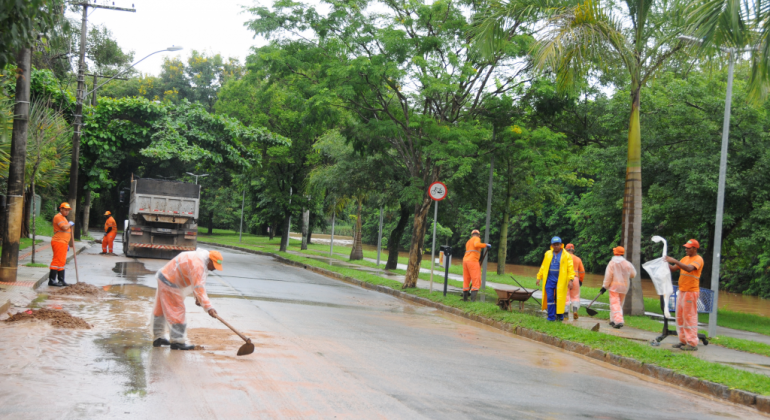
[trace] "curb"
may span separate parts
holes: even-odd
[[[48,280],[48,274],[47,274],[37,281],[36,282],[32,288],[32,290],[37,290],[44,282]],[[91,241],[86,241],[87,246],[83,246],[80,250],[78,250],[76,254],[80,254],[81,253],[92,245]],[[68,263],[75,257],[71,256],[70,256],[66,259],[66,263]],[[0,311],[1,314],[3,312],[1,311]]]
[[[562,339],[533,330],[521,327],[513,327],[509,324],[477,315],[469,314],[458,308],[449,306],[387,287],[368,283],[328,270],[293,261],[273,253],[248,249],[240,247],[199,241],[198,244],[216,246],[264,256],[269,256],[284,264],[308,270],[312,272],[396,297],[414,303],[434,308],[514,334],[591,358],[624,369],[715,398],[756,409],[760,412],[770,414],[770,397],[728,387],[724,385],[677,373],[670,369],[640,362],[636,360],[595,349],[584,344]]]

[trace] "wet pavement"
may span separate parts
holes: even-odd
[[[275,262],[271,258],[222,249],[225,270],[209,277],[207,288],[220,315],[253,340],[257,350],[250,356],[236,357],[241,340],[187,299],[189,340],[206,348],[200,351],[184,352],[151,347],[148,325],[155,287],[154,274],[166,261],[98,255],[96,246],[79,255],[81,278],[106,290],[103,298],[60,297],[39,302],[39,306],[58,305],[94,325],[90,330],[59,330],[42,323],[0,324],[0,419],[54,419],[175,418],[198,419],[309,418],[559,418],[650,419],[762,418],[756,411],[700,396],[656,381],[434,310]]]

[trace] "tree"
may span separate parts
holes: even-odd
[[[11,63],[15,63],[15,54],[22,48],[31,47],[40,35],[45,34],[47,30],[55,27],[63,15],[65,3],[63,0],[28,0],[24,1],[5,1],[0,4],[0,69]]]
[[[429,184],[439,179],[443,170],[451,166],[462,168],[459,173],[470,170],[469,164],[477,151],[479,142],[488,138],[487,130],[475,122],[485,98],[504,93],[520,82],[521,66],[517,66],[515,56],[524,52],[528,36],[519,29],[524,22],[520,21],[506,32],[506,41],[498,43],[490,56],[481,56],[471,47],[468,32],[473,24],[468,12],[470,4],[442,2],[413,2],[398,0],[383,1],[387,13],[366,9],[366,3],[324,2],[329,12],[323,15],[315,7],[301,3],[275,2],[272,9],[257,7],[249,10],[257,17],[248,24],[259,35],[274,37],[287,32],[307,49],[315,49],[323,60],[311,62],[294,62],[291,71],[301,75],[310,70],[324,72],[334,84],[329,86],[329,94],[342,101],[342,106],[357,116],[357,121],[349,125],[346,133],[359,147],[372,152],[387,149],[392,152],[393,164],[402,168],[409,180],[403,197],[413,203],[413,223],[409,262],[404,287],[415,287],[421,262],[430,199],[427,192]]]
[[[675,38],[681,33],[684,22],[685,2],[678,0],[625,0],[620,8],[609,2],[587,0],[581,4],[555,9],[543,34],[533,48],[535,65],[541,69],[550,69],[555,73],[558,88],[563,91],[574,91],[591,68],[605,68],[617,63],[622,65],[628,73],[631,105],[628,134],[627,166],[622,221],[621,242],[637,271],[641,273],[640,264],[642,217],[642,202],[640,106],[641,90],[685,44]],[[644,313],[640,276],[633,280],[624,310],[635,315]]]

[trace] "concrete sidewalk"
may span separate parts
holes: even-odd
[[[30,303],[37,297],[36,289],[47,279],[50,271],[47,266],[52,260],[53,252],[50,246],[50,237],[38,236],[36,238],[44,242],[36,245],[35,262],[39,264],[45,264],[47,267],[28,267],[24,265],[32,262],[32,247],[21,250],[19,254],[19,263],[17,271],[17,279],[16,283],[0,282],[0,313],[4,313],[12,307],[29,307]],[[73,256],[70,250],[67,261],[67,279],[71,284],[75,279],[74,267],[71,263]],[[74,243],[78,253],[79,253],[91,246],[89,241],[82,241]]]

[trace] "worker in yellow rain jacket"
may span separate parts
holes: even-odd
[[[60,213],[56,214],[53,220],[53,230],[54,234],[51,241],[51,246],[53,253],[52,261],[49,267],[50,268],[48,285],[58,287],[67,286],[65,279],[65,269],[67,254],[70,245],[74,246],[72,235],[74,223],[67,220],[67,217],[71,210],[70,205],[66,202],[60,204],[59,209]]]
[[[542,290],[542,309],[547,311],[549,321],[563,320],[565,306],[569,282],[574,279],[575,275],[572,258],[570,254],[562,250],[562,239],[556,236],[551,239],[550,250],[545,253],[544,258],[537,276],[537,286],[543,281]]]
[[[183,252],[169,262],[160,270],[156,273],[157,285],[155,304],[153,311],[153,346],[170,345],[172,350],[192,350],[195,346],[186,344],[186,312],[184,302],[185,297],[193,293],[197,304],[213,317],[217,314],[206,293],[205,284],[209,270],[222,270],[222,256],[219,251],[198,250]],[[165,331],[168,326],[170,334],[170,340],[165,338]]]
[[[117,225],[115,219],[111,215],[111,211],[106,211],[105,214],[107,217],[104,228],[105,230],[105,234],[102,240],[102,250],[101,254],[113,253],[113,246],[114,240],[117,234]]]
[[[467,301],[469,295],[474,302],[481,284],[481,270],[480,263],[481,251],[485,248],[491,248],[491,244],[485,244],[480,241],[480,232],[474,229],[470,238],[466,243],[466,250],[463,259],[463,293],[462,300]]]

